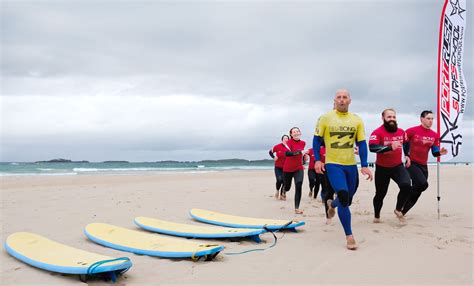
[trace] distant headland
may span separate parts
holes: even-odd
[[[71,161],[73,160],[58,158],[60,159],[55,159],[44,161],[37,161],[34,163],[90,163],[90,162],[85,160],[77,161]]]

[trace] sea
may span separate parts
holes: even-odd
[[[240,170],[274,170],[274,160],[257,160],[227,159],[225,160],[208,160],[193,162],[170,161],[148,162],[137,162],[117,161],[95,162],[80,161],[74,162],[48,162],[44,161],[38,162],[0,162],[0,176],[34,176],[38,175],[55,176],[74,175],[115,174],[119,175],[130,174],[144,174],[167,173],[185,172],[192,173],[201,173]],[[471,163],[463,162],[459,162],[451,163],[443,163],[443,165],[468,165]],[[436,162],[429,162],[428,165],[436,165]]]
[[[96,162],[0,162],[0,176],[14,176],[47,175],[51,176],[72,175],[114,174],[133,174],[144,173],[148,174],[159,173],[188,172],[200,172],[198,173],[225,171],[240,170],[274,170],[273,160],[257,160],[253,161],[249,160],[233,159],[227,160],[211,160],[192,162],[169,161],[151,162],[136,162],[118,161]]]

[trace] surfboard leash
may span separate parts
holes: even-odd
[[[290,221],[281,227],[275,230],[270,230],[272,229],[267,228],[267,225],[264,225],[263,228],[265,230],[273,235],[274,239],[273,243],[269,246],[264,248],[257,248],[239,252],[223,253],[226,255],[238,255],[256,251],[263,251],[269,249],[273,247],[277,244],[278,239],[276,235],[274,234],[284,229],[288,226],[294,222],[292,221]]]

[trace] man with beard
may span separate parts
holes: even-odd
[[[396,114],[395,110],[390,108],[383,110],[382,115],[383,125],[372,132],[369,142],[369,147],[370,151],[376,153],[376,159],[375,182],[376,192],[373,199],[374,213],[374,223],[380,223],[380,213],[383,205],[383,201],[387,193],[388,188],[391,178],[398,185],[399,189],[395,211],[398,219],[403,223],[405,222],[404,216],[397,215],[402,211],[403,206],[408,198],[411,188],[410,176],[407,170],[402,163],[402,146],[407,140],[406,134],[402,129],[397,127]],[[407,167],[411,162],[407,156]]]
[[[404,216],[415,204],[423,191],[425,191],[428,187],[428,167],[427,169],[428,154],[430,149],[434,157],[438,157],[447,154],[447,150],[444,148],[439,149],[440,142],[439,135],[431,129],[433,122],[433,115],[431,111],[426,110],[421,113],[420,117],[421,125],[410,128],[406,130],[408,141],[404,146],[404,151],[406,155],[410,157],[411,165],[406,165],[412,181],[412,187],[408,198],[400,213],[396,216]]]

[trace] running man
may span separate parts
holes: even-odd
[[[352,250],[357,249],[357,245],[352,232],[351,223],[351,215],[349,207],[352,201],[356,188],[358,174],[357,169],[357,165],[354,154],[354,142],[359,148],[359,155],[361,162],[361,173],[367,176],[367,180],[373,180],[372,173],[368,167],[367,158],[367,144],[365,140],[364,127],[362,119],[358,116],[347,111],[352,100],[349,93],[346,89],[341,89],[336,91],[334,101],[336,109],[324,114],[320,119],[315,131],[313,142],[313,150],[319,150],[322,141],[324,140],[326,147],[326,164],[322,163],[318,152],[315,155],[315,168],[316,172],[321,174],[326,171],[330,184],[337,195],[336,199],[327,201],[329,218],[334,217],[336,208],[346,236],[347,249]]]
[[[382,113],[383,124],[372,132],[369,142],[369,147],[370,151],[376,153],[376,159],[375,182],[376,192],[373,199],[374,213],[374,223],[381,223],[380,214],[389,185],[391,178],[398,185],[399,189],[395,211],[395,213],[399,219],[401,223],[405,222],[404,217],[397,214],[401,212],[404,205],[410,193],[411,185],[410,176],[402,161],[402,146],[407,140],[405,132],[400,128],[398,128],[395,109],[384,109]]]
[[[431,129],[433,122],[433,112],[426,110],[421,113],[420,117],[421,125],[407,129],[406,132],[408,139],[408,143],[404,145],[404,149],[405,153],[408,158],[407,166],[412,182],[411,190],[407,200],[404,205],[401,212],[396,212],[397,217],[404,216],[416,203],[422,192],[424,192],[428,187],[428,167],[427,169],[428,154],[430,149],[434,157],[438,157],[447,154],[447,150],[444,148],[439,149],[440,142],[439,135]]]
[[[293,178],[295,182],[295,196],[294,200],[295,204],[295,214],[301,214],[304,212],[299,207],[301,199],[301,194],[304,175],[303,158],[305,143],[304,141],[300,140],[301,136],[300,128],[296,127],[292,127],[289,132],[291,138],[287,143],[290,150],[285,153],[286,157],[283,168],[284,174],[284,187],[285,191],[282,195],[283,199],[286,200],[286,193],[291,189],[291,182]]]
[[[279,199],[280,195],[284,192],[283,181],[283,169],[285,158],[285,152],[290,150],[289,149],[286,144],[290,137],[286,134],[281,137],[281,143],[275,146],[269,151],[269,155],[274,159],[274,165],[275,165],[274,169],[276,180],[276,188],[275,199]]]

